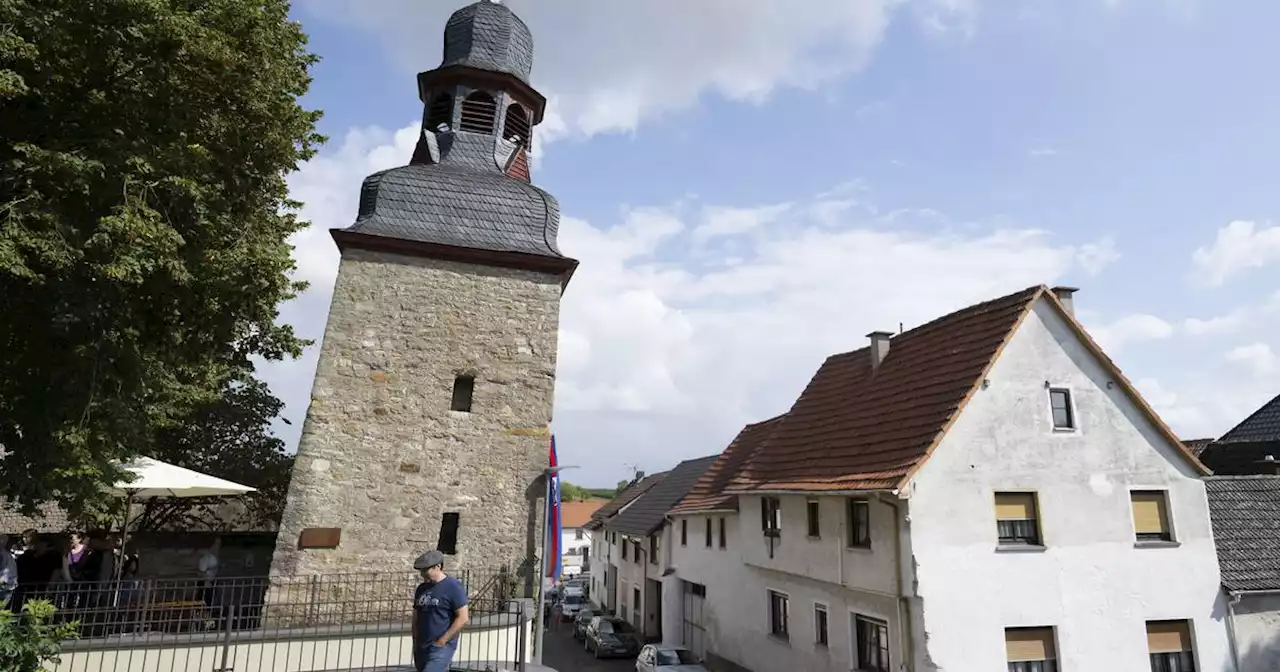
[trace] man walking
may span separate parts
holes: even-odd
[[[468,604],[466,590],[459,580],[445,574],[443,567],[445,557],[439,550],[432,550],[421,555],[414,563],[414,568],[420,572],[423,582],[416,589],[414,601],[414,615],[412,632],[414,665],[417,672],[448,672],[458,645],[458,635],[469,619]]]

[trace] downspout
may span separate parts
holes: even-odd
[[[1229,648],[1233,663],[1233,668],[1236,672],[1240,672],[1240,665],[1238,647],[1236,636],[1236,632],[1234,608],[1237,603],[1241,600],[1241,593],[1233,591],[1228,593],[1227,614],[1227,631]]]
[[[914,639],[912,627],[910,604],[903,587],[903,573],[902,530],[901,526],[903,515],[900,505],[896,502],[884,498],[884,494],[879,494],[877,500],[893,509],[894,515],[894,549],[895,589],[897,596],[897,606],[899,623],[900,647],[904,654],[905,659],[900,669],[910,672],[914,669]]]

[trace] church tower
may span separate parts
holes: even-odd
[[[437,546],[448,555],[451,569],[510,567],[540,553],[541,477],[546,467],[555,378],[560,297],[577,264],[557,249],[558,203],[551,195],[531,184],[528,156],[532,127],[541,121],[546,99],[529,85],[533,43],[529,28],[504,5],[484,0],[454,12],[445,27],[443,63],[416,78],[424,111],[422,132],[409,165],[370,175],[362,185],[357,219],[351,227],[331,231],[342,258],[271,572],[276,575],[409,570],[414,555]]]

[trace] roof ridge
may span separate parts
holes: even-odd
[[[1244,427],[1265,413],[1275,413],[1280,414],[1280,395],[1278,395],[1266,402],[1248,416],[1217,439],[1216,442],[1223,443],[1237,443],[1252,442],[1248,439],[1238,440],[1231,440],[1230,435]]]

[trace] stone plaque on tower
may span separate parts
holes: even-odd
[[[442,65],[418,76],[418,92],[424,107],[422,135],[408,165],[369,176],[363,183],[357,219],[349,228],[331,231],[342,257],[271,571],[274,576],[355,572],[410,571],[413,557],[425,549],[440,547],[453,570],[515,566],[541,552],[542,474],[546,467],[555,378],[560,295],[578,263],[557,249],[558,204],[551,195],[531,184],[528,157],[532,129],[542,118],[546,100],[529,83],[533,48],[530,30],[506,6],[485,0],[456,11],[446,24]]]

